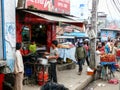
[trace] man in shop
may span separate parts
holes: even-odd
[[[50,54],[49,54],[48,58],[50,65],[49,70],[48,68],[49,76],[50,80],[56,83],[57,83],[57,79],[56,66],[57,60],[59,56],[58,52],[58,48],[57,47],[58,43],[57,40],[53,40],[52,43],[50,50]]]
[[[36,48],[37,48],[36,44],[34,40],[32,40],[30,45],[29,48],[30,53],[35,53],[36,52]]]

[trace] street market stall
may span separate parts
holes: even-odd
[[[67,43],[68,42],[64,43],[58,45],[59,51],[59,57],[62,58],[64,62],[68,62],[65,60],[69,59],[73,61],[74,62],[76,62],[75,56],[75,52],[76,48],[72,43],[69,42]]]
[[[113,77],[115,77],[114,72],[116,70],[115,63],[116,65],[116,60],[115,55],[111,54],[105,54],[101,56],[101,60],[100,64],[102,67],[101,76],[102,74],[102,79],[107,80],[109,80]]]

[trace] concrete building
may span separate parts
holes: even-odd
[[[106,28],[106,22],[107,24],[106,20],[107,16],[105,13],[106,12],[98,12],[97,15],[97,28],[98,38],[100,38],[100,33],[102,28]]]
[[[98,32],[101,28],[105,28],[106,26],[106,21],[107,15],[103,12],[99,12],[97,13],[98,15],[97,14],[98,18],[97,16],[98,22]]]

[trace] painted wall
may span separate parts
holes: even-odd
[[[2,17],[1,13],[2,15],[1,10],[1,0],[0,1],[0,59],[3,59],[3,50],[2,46],[3,48],[2,41]]]
[[[4,27],[4,49],[5,53],[4,58],[6,58],[6,60],[9,67],[10,65],[10,67],[13,71],[14,61],[14,56],[16,41],[16,29],[15,25],[16,27],[15,20],[15,10],[16,4],[15,0],[3,0],[3,2],[4,8],[2,8],[4,12],[4,18],[3,16],[4,20],[4,25],[3,23]]]

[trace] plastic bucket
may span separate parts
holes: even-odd
[[[48,60],[43,58],[38,58],[38,59],[40,62],[40,64],[45,65],[49,64],[48,63]]]
[[[26,77],[27,76],[31,76],[32,74],[32,68],[31,67],[27,67],[25,70]]]
[[[3,90],[3,83],[5,74],[2,74],[1,72],[0,77],[0,90]]]

